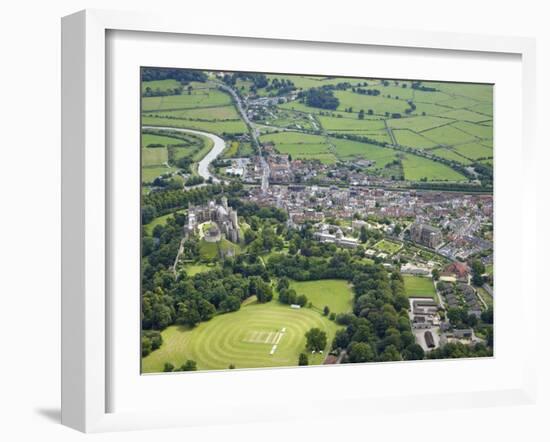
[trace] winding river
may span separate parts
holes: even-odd
[[[225,148],[225,141],[220,137],[214,134],[206,132],[189,129],[170,127],[143,126],[143,129],[152,129],[161,131],[164,130],[174,131],[199,135],[209,138],[213,143],[213,147],[198,164],[198,174],[205,179],[205,181],[211,178],[213,183],[217,184],[221,181],[209,172],[209,165],[222,153]]]

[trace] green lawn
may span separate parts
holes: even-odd
[[[168,218],[173,217],[174,213],[170,213],[153,219],[150,223],[143,225],[143,227],[147,235],[151,235],[154,229],[157,225],[163,225],[167,223]]]
[[[161,348],[142,359],[142,372],[149,373],[162,371],[165,363],[169,362],[178,368],[188,359],[196,361],[199,370],[227,369],[231,363],[237,368],[247,368],[289,366],[296,366],[299,354],[305,350],[305,334],[310,328],[319,327],[327,333],[327,347],[324,354],[308,354],[310,365],[317,365],[322,363],[335,333],[339,326],[312,309],[293,309],[274,300],[267,304],[247,303],[239,311],[220,315],[191,329],[180,326],[170,326],[162,332],[163,342]],[[274,354],[270,354],[275,342],[279,342]]]
[[[394,254],[402,248],[402,244],[384,239],[382,239],[382,240],[375,244],[374,247],[375,248],[380,251],[392,255]]]
[[[352,310],[352,302],[353,294],[348,282],[343,280],[328,279],[330,280],[305,281],[305,282],[292,281],[291,286],[297,293],[298,295],[302,294],[306,295],[308,299],[316,309],[322,310],[324,306],[328,306],[331,312],[340,313],[348,312]]]
[[[438,302],[438,300],[434,286],[433,282],[431,278],[407,275],[403,275],[406,296],[411,297],[426,297],[431,298]]]
[[[187,274],[189,276],[193,276],[199,273],[201,273],[216,269],[218,267],[214,266],[210,266],[205,264],[185,264],[183,268],[183,269]]]

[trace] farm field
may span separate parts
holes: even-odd
[[[363,158],[376,162],[375,167],[378,168],[382,168],[387,164],[395,160],[398,153],[394,150],[376,145],[364,143],[337,138],[329,137],[330,141],[335,147],[335,154],[341,159]]]
[[[413,147],[413,148],[422,149],[434,147],[437,144],[422,135],[412,131],[408,129],[399,129],[395,130],[392,130],[398,144],[402,146]]]
[[[479,143],[470,143],[466,144],[460,145],[454,147],[453,149],[460,154],[464,156],[473,160],[480,158],[485,158],[493,156],[493,150],[490,148],[483,145]]]
[[[166,166],[154,166],[150,167],[142,167],[142,181],[144,184],[151,183],[159,176],[175,172],[177,169],[172,167]]]
[[[204,107],[215,107],[228,105],[232,104],[230,95],[213,87],[209,88],[196,89],[190,95],[186,92],[179,95],[173,95],[153,97],[142,97],[142,111],[162,111],[188,109],[192,109]]]
[[[321,312],[325,306],[328,306],[331,312],[340,313],[345,313],[351,311],[353,295],[349,283],[343,280],[329,279],[327,280],[303,281],[292,281],[290,287],[295,290],[298,295],[302,294],[307,296],[308,301],[312,302],[314,308]]]
[[[377,96],[365,95],[347,91],[336,91],[335,96],[341,101],[337,109],[338,110],[342,111],[350,107],[357,113],[362,108],[366,113],[370,108],[376,115],[385,115],[386,112],[393,113],[404,113],[409,107],[406,101],[394,97],[388,98],[383,94]]]
[[[203,121],[189,120],[169,117],[164,114],[164,116],[142,116],[142,124],[147,126],[168,127],[185,128],[199,130],[214,133],[218,135],[221,135],[225,133],[244,133],[247,131],[246,126],[241,120],[215,121]]]
[[[433,282],[430,278],[415,276],[407,275],[403,275],[406,296],[411,297],[426,297],[431,298],[438,302],[438,299]]]
[[[153,145],[161,145],[165,147],[172,145],[179,145],[185,142],[177,138],[168,136],[160,135],[149,133],[142,133],[142,140],[141,142],[142,148],[149,148]]]
[[[142,163],[143,167],[157,166],[161,166],[168,161],[168,152],[166,147],[148,147],[142,149]]]
[[[419,132],[444,125],[449,123],[451,121],[447,119],[434,116],[415,116],[411,117],[396,119],[389,119],[388,124],[391,128],[396,129],[409,129],[413,131]]]
[[[467,181],[466,177],[456,171],[450,167],[444,164],[414,155],[404,154],[402,161],[405,179],[412,181],[419,181],[426,178],[429,181]]]
[[[306,341],[305,334],[310,328],[316,327],[326,332],[330,344],[339,326],[312,309],[293,309],[276,301],[263,304],[253,302],[243,305],[239,311],[218,315],[209,321],[203,322],[192,329],[177,325],[171,326],[162,331],[163,343],[159,349],[142,359],[142,373],[162,372],[165,363],[169,362],[178,368],[188,359],[196,361],[198,370],[227,369],[231,363],[237,368],[250,368],[284,366],[296,366],[299,354],[305,350]],[[327,351],[322,354],[308,354],[310,365],[322,364]],[[274,353],[270,354],[276,341],[277,348]]]
[[[430,151],[431,154],[436,156],[442,158],[457,162],[466,165],[472,162],[470,159],[464,157],[457,153],[453,150],[448,148],[438,148]]]
[[[154,92],[157,91],[165,92],[171,89],[173,90],[179,87],[181,87],[181,83],[179,81],[172,79],[168,79],[164,80],[144,81],[143,80],[141,85],[142,93],[145,93],[149,89]]]
[[[383,120],[367,119],[359,119],[353,114],[356,118],[339,118],[323,116],[319,116],[318,119],[325,130],[330,131],[370,131],[383,129],[385,126]]]
[[[216,107],[200,107],[182,110],[173,110],[153,112],[145,113],[145,115],[149,115],[166,116],[183,119],[216,120],[239,120],[240,117],[233,104]]]

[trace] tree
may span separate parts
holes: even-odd
[[[303,353],[300,353],[299,358],[298,365],[301,366],[305,366],[309,365],[308,357],[307,354]]]
[[[196,361],[192,360],[186,360],[186,361],[181,367],[181,371],[195,371],[197,370],[197,366]]]
[[[363,109],[361,109],[358,114],[358,119],[363,120],[365,116],[365,113]]]
[[[307,303],[307,299],[306,295],[302,294],[296,297],[296,304],[301,305],[299,306],[304,307]]]
[[[352,342],[348,350],[348,354],[349,362],[354,363],[370,362],[374,360],[375,354],[370,344],[363,342]]]
[[[384,352],[380,355],[379,360],[384,362],[385,361],[396,361],[401,360],[401,356],[398,350],[395,345],[390,345],[385,348]]]
[[[432,276],[433,280],[438,281],[440,277],[440,272],[439,270],[434,268],[432,271]]]
[[[235,369],[236,368],[234,364],[230,364],[228,368],[231,369]]]
[[[173,372],[175,367],[174,366],[174,365],[168,362],[164,364],[164,368],[163,371],[166,372]]]
[[[327,337],[326,333],[318,328],[311,328],[305,335],[307,342],[306,346],[308,350],[313,351],[323,351],[327,344]]]
[[[220,304],[220,309],[225,312],[231,312],[239,310],[240,308],[241,303],[239,298],[235,296],[231,295],[225,298]]]
[[[149,224],[157,215],[157,211],[155,207],[151,205],[144,205],[142,208],[141,212],[142,224]]]
[[[407,346],[403,354],[404,354],[404,359],[409,360],[422,360],[424,357],[424,351],[421,346],[415,343],[414,343]]]
[[[361,243],[366,243],[368,239],[368,232],[366,226],[362,226],[360,230],[360,234],[359,239]]]
[[[150,354],[152,350],[152,346],[151,341],[148,337],[144,336],[142,336],[141,341],[141,351],[142,357],[144,357]]]
[[[339,329],[335,334],[334,340],[332,345],[333,349],[339,348],[344,349],[349,345],[350,340],[347,331],[343,329]]]
[[[323,310],[323,314],[324,316],[328,316],[330,312],[330,308],[328,306],[324,306]]]

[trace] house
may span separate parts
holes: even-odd
[[[449,265],[442,271],[440,275],[441,279],[445,280],[447,279],[464,282],[469,282],[470,269],[468,265],[464,263],[456,261]]]

